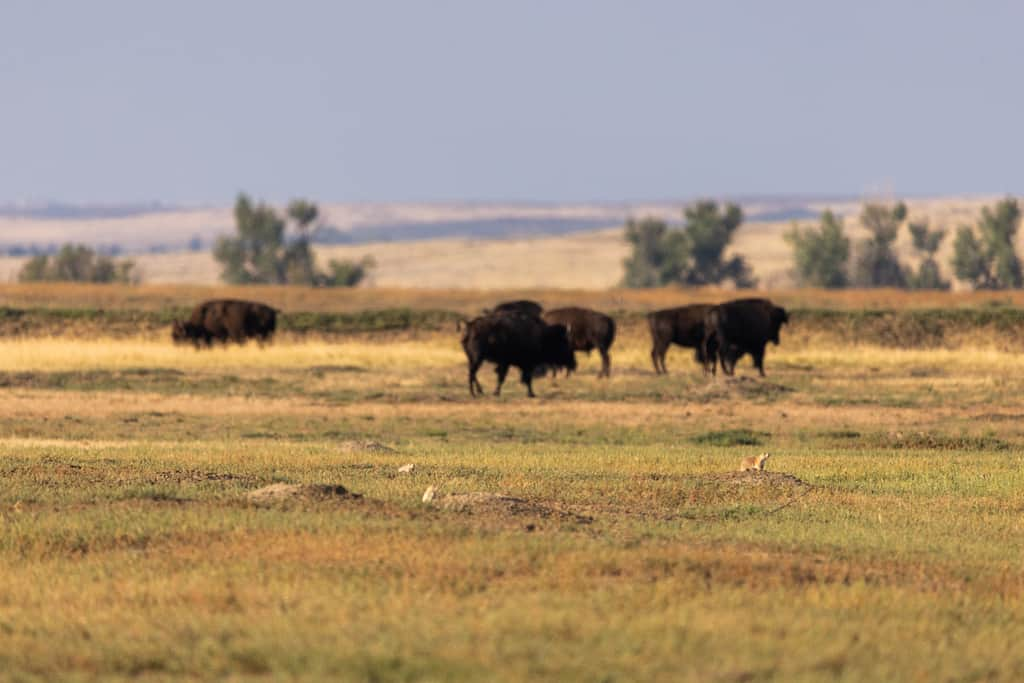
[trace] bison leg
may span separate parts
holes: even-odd
[[[763,366],[765,349],[763,347],[756,349],[752,352],[753,361],[754,365],[758,370],[761,377],[766,377]]]
[[[668,345],[656,341],[652,348],[651,355],[656,374],[666,374],[667,370],[665,366],[665,356],[667,351]]]
[[[532,389],[532,384],[533,372],[532,368],[521,368],[521,382],[527,386],[528,397],[532,398],[536,397]]]
[[[610,377],[610,357],[607,348],[599,348],[602,362],[602,368],[599,377]]]
[[[477,379],[477,372],[482,364],[482,362],[474,359],[469,359],[468,364],[468,379],[470,394],[475,397],[479,391],[480,394],[484,393]]]
[[[499,364],[496,369],[497,379],[497,385],[493,395],[500,396],[500,391],[507,374],[509,367],[507,364]]]

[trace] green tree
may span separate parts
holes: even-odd
[[[284,253],[284,262],[285,279],[288,283],[297,284],[316,284],[318,278],[311,246],[310,227],[319,216],[318,206],[301,198],[290,201],[286,211],[288,217],[292,220],[295,227],[295,236],[288,244]]]
[[[624,261],[625,271],[623,286],[635,288],[645,288],[661,286],[675,280],[680,270],[680,258],[681,236],[679,231],[670,231],[664,221],[653,218],[646,218],[638,221],[631,219],[626,224],[626,239],[632,245],[633,253]]]
[[[994,208],[984,207],[977,228],[978,235],[968,226],[962,226],[958,230],[954,246],[952,265],[957,278],[970,284],[976,289],[995,289],[1018,288],[1022,286],[1021,265],[1015,250],[1014,241],[1020,222],[1020,209],[1015,199],[1007,198],[998,203]]]
[[[135,264],[128,260],[115,261],[110,257],[97,254],[94,250],[84,245],[66,244],[53,256],[37,255],[25,263],[19,272],[18,279],[23,282],[54,281],[107,283],[112,282],[136,282]]]
[[[683,284],[696,285],[718,284],[731,279],[739,288],[752,287],[755,283],[748,265],[743,257],[737,255],[725,261],[724,252],[743,219],[742,209],[736,204],[727,204],[723,211],[715,201],[704,200],[686,208],[682,250],[686,257],[679,279]]]
[[[906,217],[907,211],[904,203],[900,202],[893,206],[869,203],[864,205],[860,220],[872,235],[859,244],[854,280],[858,286],[869,287],[907,287],[907,274],[893,251],[893,245],[898,235],[899,228]]]
[[[915,249],[925,254],[916,274],[911,275],[909,283],[914,289],[930,289],[945,290],[950,288],[950,283],[942,278],[935,256],[946,233],[944,229],[929,230],[927,222],[920,223],[910,223],[908,227],[911,233]]]
[[[285,223],[272,207],[262,203],[254,204],[246,194],[240,194],[236,201],[234,212],[237,235],[233,237],[220,237],[214,247],[214,256],[223,266],[221,277],[225,282],[236,284],[282,284],[286,282],[284,253]]]
[[[222,265],[221,279],[236,284],[298,284],[328,286],[353,286],[365,277],[366,273],[374,264],[372,259],[357,262],[337,261],[338,269],[329,264],[330,272],[324,273],[317,270],[311,243],[312,230],[320,214],[317,205],[304,199],[291,200],[283,216],[266,203],[255,203],[244,193],[237,198],[234,212],[237,235],[230,237],[221,237],[215,245],[214,256]]]
[[[725,260],[724,253],[743,218],[741,208],[730,203],[723,211],[715,201],[701,201],[685,209],[683,229],[670,229],[663,221],[651,218],[627,222],[625,236],[633,249],[632,254],[624,261],[625,271],[623,285],[629,287],[652,287],[675,283],[694,286],[716,284],[730,279],[737,287],[751,287],[755,281],[745,260],[738,255]]]
[[[850,251],[850,240],[844,233],[841,220],[827,209],[821,215],[819,228],[809,227],[803,230],[794,222],[790,230],[784,235],[784,239],[792,247],[797,277],[801,285],[826,288],[840,288],[848,286],[847,274]]]

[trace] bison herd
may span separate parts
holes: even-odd
[[[532,380],[537,371],[565,369],[568,374],[576,368],[574,352],[598,350],[603,361],[599,376],[610,376],[610,348],[615,340],[616,324],[610,316],[590,309],[571,307],[546,311],[536,302],[524,300],[502,303],[472,320],[461,321],[462,341],[469,367],[468,381],[471,395],[484,393],[475,375],[484,361],[496,364],[498,383],[494,393],[498,395],[510,367],[518,367],[529,396],[533,397]],[[726,375],[732,375],[737,361],[745,354],[750,354],[760,375],[764,376],[764,356],[767,343],[779,344],[780,327],[788,321],[788,312],[766,299],[748,298],[717,304],[696,304],[652,312],[647,316],[652,342],[651,356],[656,374],[666,373],[665,356],[671,344],[694,348],[697,361],[703,365],[705,373],[714,374],[719,363]]]
[[[603,361],[599,376],[608,378],[611,368],[610,349],[616,337],[616,323],[610,316],[587,308],[569,307],[545,311],[539,303],[527,300],[504,302],[473,319],[460,321],[461,343],[467,357],[469,392],[474,396],[484,393],[476,374],[485,361],[496,364],[497,396],[511,367],[517,368],[529,396],[533,397],[532,379],[541,373],[565,370],[567,374],[576,369],[575,351],[598,351]],[[695,304],[648,313],[647,317],[652,343],[651,358],[656,374],[666,373],[665,356],[672,343],[694,349],[696,359],[707,373],[714,374],[719,364],[726,375],[732,375],[737,361],[748,353],[762,377],[767,343],[779,344],[780,327],[789,320],[787,311],[764,298],[746,298],[718,304]],[[253,338],[262,344],[270,340],[275,332],[277,311],[261,303],[224,299],[204,302],[194,309],[189,319],[173,321],[172,338],[177,343],[191,343],[198,348],[211,346],[213,341],[242,343]]]

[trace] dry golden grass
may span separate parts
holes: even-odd
[[[469,398],[456,331],[363,334],[332,343],[283,339],[263,350],[253,345],[199,352],[154,339],[0,338],[0,679],[80,680],[125,678],[399,680],[1020,680],[1024,675],[1024,576],[1020,569],[1024,500],[1024,355],[1001,350],[986,336],[965,334],[959,349],[896,349],[839,340],[811,344],[797,322],[768,353],[764,381],[743,361],[736,378],[704,378],[686,349],[669,353],[669,376],[654,376],[642,323],[625,324],[613,350],[613,377],[597,380],[598,358],[584,356],[574,377],[537,380],[534,401],[511,376],[502,397]],[[8,305],[161,308],[207,296],[205,288],[18,287],[0,291]],[[792,306],[979,306],[985,296],[804,291],[772,293]],[[305,310],[357,310],[373,294],[270,288],[232,291]],[[246,503],[247,492],[275,482],[343,485],[364,498],[297,501],[263,509]],[[428,484],[450,493],[479,491],[513,495],[529,505],[455,513],[419,503]],[[471,311],[493,301],[494,293],[380,291],[387,304]],[[707,292],[626,292],[619,307],[639,310]],[[770,450],[769,477],[736,478],[740,457]],[[565,296],[618,296],[545,291],[538,298]]]
[[[205,299],[227,297],[263,301],[286,312],[354,312],[369,309],[403,308],[452,310],[471,314],[502,300],[532,298],[549,308],[571,305],[580,305],[607,311],[646,311],[692,303],[721,301],[742,296],[764,296],[790,308],[828,308],[850,310],[868,308],[893,309],[949,308],[992,305],[1024,306],[1024,291],[982,292],[935,292],[882,289],[858,290],[785,289],[750,292],[711,288],[612,289],[601,291],[545,289],[506,289],[490,291],[447,289],[389,289],[385,288],[327,289],[287,286],[108,285],[57,283],[0,285],[0,305],[18,307],[160,310],[169,307],[189,307]]]

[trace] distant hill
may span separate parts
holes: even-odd
[[[601,202],[562,204],[546,202],[320,203],[323,224],[315,233],[315,241],[322,244],[354,244],[452,238],[505,239],[535,236],[556,236],[620,226],[630,217],[655,216],[676,224],[681,221],[685,200],[657,202]],[[191,244],[211,245],[217,237],[233,231],[232,207],[179,207],[158,202],[86,205],[57,202],[11,203],[0,205],[0,252],[21,254],[47,250],[68,241],[132,254],[185,249]],[[801,219],[815,215],[823,206],[851,201],[839,198],[756,197],[736,200],[742,204],[750,222]]]

